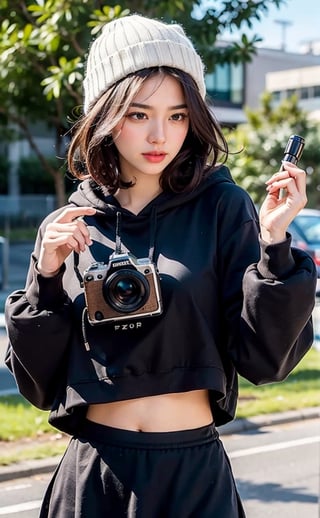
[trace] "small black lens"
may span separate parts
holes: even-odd
[[[136,270],[122,269],[115,272],[109,277],[106,279],[103,290],[104,296],[108,304],[116,310],[125,313],[129,313],[137,310],[144,305],[149,295],[149,284],[143,275]]]
[[[117,281],[113,287],[113,294],[116,299],[120,302],[124,304],[130,304],[139,298],[140,298],[141,294],[140,284],[133,279],[127,278],[122,278]]]

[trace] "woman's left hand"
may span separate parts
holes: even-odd
[[[269,243],[274,243],[279,242],[285,239],[288,226],[301,209],[305,206],[307,201],[306,190],[306,174],[304,170],[300,169],[295,165],[289,162],[283,162],[283,170],[274,174],[266,183],[267,187],[267,195],[261,207],[259,215],[262,239]]]

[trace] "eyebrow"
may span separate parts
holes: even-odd
[[[130,106],[131,107],[146,109],[152,110],[154,108],[151,106],[146,104],[138,103],[131,103]],[[168,107],[169,110],[186,109],[188,105],[184,104],[181,104],[177,105]]]

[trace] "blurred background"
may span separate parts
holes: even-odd
[[[55,465],[46,462],[25,472],[22,461],[62,455],[67,439],[48,426],[46,413],[33,408],[18,394],[13,378],[3,364],[7,342],[3,313],[5,300],[9,293],[23,287],[38,225],[49,212],[65,204],[78,182],[69,175],[66,165],[66,154],[72,125],[82,115],[82,83],[88,43],[100,31],[103,24],[131,12],[182,23],[205,62],[208,99],[213,112],[221,124],[232,151],[228,163],[235,181],[250,193],[258,210],[265,193],[265,182],[280,166],[286,144],[291,134],[304,136],[305,148],[299,164],[307,171],[308,203],[290,226],[293,245],[306,250],[312,257],[320,274],[320,3],[313,0],[249,0],[245,1],[195,0],[0,0],[0,414],[5,417],[0,423],[0,515],[36,518],[47,478]],[[320,288],[315,301],[314,319],[315,339],[312,349],[284,383],[255,388],[240,378],[240,395],[235,428],[225,432],[224,442],[229,453],[249,518],[263,518],[280,515],[284,518],[314,518],[319,515],[319,426],[314,418],[320,416]],[[41,477],[40,472],[50,473]]]

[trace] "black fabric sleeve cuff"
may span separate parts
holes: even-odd
[[[65,265],[62,265],[58,273],[52,277],[43,277],[38,271],[35,264],[33,281],[26,292],[26,296],[31,306],[41,310],[43,309],[50,310],[56,310],[61,308],[68,300],[67,294],[64,290],[62,281],[64,273],[66,269]]]
[[[262,240],[261,235],[259,238],[261,253],[260,261],[258,263],[257,268],[262,277],[273,280],[287,277],[295,267],[295,263],[291,249],[291,235],[287,233],[287,237],[284,241],[274,244],[269,244]]]

